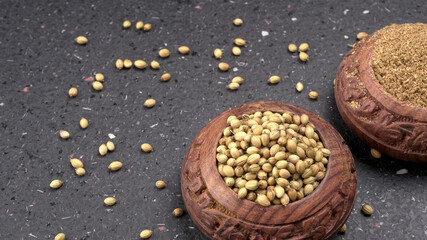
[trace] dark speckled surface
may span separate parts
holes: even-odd
[[[178,219],[170,215],[173,209],[184,205],[180,193],[180,167],[191,140],[208,121],[228,108],[250,101],[267,100],[283,101],[303,107],[324,118],[337,128],[351,148],[357,165],[358,189],[355,206],[347,222],[347,233],[333,239],[427,239],[427,194],[426,185],[427,165],[411,164],[384,157],[380,160],[371,159],[368,147],[351,133],[338,113],[333,96],[333,80],[339,64],[360,31],[372,32],[391,23],[426,22],[426,1],[304,1],[288,2],[280,1],[251,2],[237,1],[104,1],[1,1],[0,26],[0,239],[53,239],[56,233],[65,232],[68,239],[137,239],[142,229],[153,229],[152,239],[207,239],[198,231],[187,214]],[[116,70],[113,63],[117,58],[159,60],[161,65],[160,71]],[[303,65],[285,49],[290,42],[310,44],[310,61]],[[154,26],[148,34],[121,28],[124,19],[148,21]],[[211,57],[214,48],[224,48],[224,60],[233,67],[227,74],[217,70],[218,61]],[[103,92],[94,92],[86,80],[96,72],[102,72],[106,78]],[[98,146],[108,140],[110,132],[115,135],[116,150],[103,158],[97,154]],[[77,177],[68,162],[70,155],[81,157],[87,171],[86,177]],[[241,57],[231,56],[232,40],[237,36],[248,40]],[[227,91],[226,84],[237,74],[247,79],[237,92]],[[123,169],[115,173],[107,171],[108,163],[117,159],[124,163]],[[364,217],[359,210],[364,203],[370,204],[375,210],[372,217]],[[138,145],[147,141],[155,148],[153,153],[143,155]],[[175,52],[179,45],[190,45],[193,54],[182,56]],[[158,59],[157,52],[163,46],[173,51],[167,60]],[[54,191],[48,188],[50,181],[57,178],[65,182],[62,188]],[[141,105],[147,97],[154,97],[158,104],[152,109],[146,109]],[[75,45],[73,38],[85,34],[90,40],[86,46]],[[267,85],[268,75],[279,75],[283,80],[276,86]],[[102,200],[107,196],[117,197],[118,205],[105,207]],[[79,96],[70,100],[66,93],[72,85],[79,88]],[[79,130],[78,121],[82,116],[89,120],[89,129]],[[72,136],[66,141],[57,137],[60,129],[69,130]],[[161,83],[158,77],[165,72],[172,73],[172,81]],[[154,182],[161,178],[169,184],[162,190],[155,189]],[[307,95],[312,88],[320,93],[319,100],[311,101]],[[305,84],[304,92],[298,94],[293,88],[299,80]],[[232,21],[236,16],[244,19],[243,27],[233,27]],[[400,169],[407,169],[407,174],[396,174]]]

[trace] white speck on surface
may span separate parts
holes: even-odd
[[[344,35],[344,39],[349,39],[349,36],[348,35]]]
[[[261,33],[263,37],[268,36],[269,35],[268,31],[262,31]]]
[[[155,127],[159,124],[157,123],[154,124],[150,126],[150,128],[154,128]]]
[[[27,234],[31,237],[38,239],[36,238],[39,238],[31,233]]]
[[[398,170],[396,173],[397,175],[401,175],[409,173],[408,172],[408,170],[403,168],[403,169]]]
[[[189,229],[196,229],[192,226],[189,226]]]
[[[2,102],[1,101],[0,106],[4,106],[4,103]]]
[[[369,14],[371,12],[369,10],[365,10],[361,13],[365,14]]]
[[[235,66],[233,69],[234,72],[237,72],[238,70],[237,66],[236,68]]]
[[[385,10],[390,13],[391,12],[388,8],[384,7]]]
[[[294,17],[290,19],[293,21],[297,21],[297,19],[298,18]]]
[[[110,139],[114,139],[116,136],[114,134],[110,133],[109,132],[108,136]]]
[[[86,107],[82,107],[83,110],[86,110],[91,111],[93,109]]]
[[[349,12],[349,9],[345,9],[343,12],[344,16],[345,15]]]

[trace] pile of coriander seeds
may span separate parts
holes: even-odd
[[[269,111],[262,112],[258,111],[252,114],[244,114],[240,119],[235,116],[228,117],[227,122],[228,126],[224,130],[223,135],[219,140],[216,157],[218,165],[218,170],[226,185],[234,190],[238,198],[253,201],[263,206],[277,205],[281,204],[285,206],[290,203],[301,199],[311,194],[319,185],[325,175],[328,162],[328,156],[332,153],[323,144],[313,125],[306,114],[299,115],[288,112],[282,114]]]

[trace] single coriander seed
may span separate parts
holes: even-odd
[[[152,231],[150,230],[143,230],[140,234],[140,238],[143,239],[147,239],[151,237],[152,235]]]
[[[152,146],[151,145],[147,143],[143,143],[141,146],[142,151],[147,152],[152,152],[153,150]]]
[[[170,51],[167,49],[163,49],[159,50],[159,53],[158,53],[161,58],[166,58],[170,56]]]
[[[112,206],[116,204],[117,202],[117,200],[113,197],[108,197],[104,199],[104,204],[108,206]]]
[[[236,56],[242,55],[241,54],[241,49],[240,48],[235,46],[235,47],[232,48],[232,54]]]
[[[136,30],[140,30],[143,29],[144,23],[142,21],[138,21],[135,26]]]
[[[60,233],[56,235],[54,239],[55,240],[65,240],[65,236],[66,237],[64,233]]]
[[[307,62],[309,60],[309,56],[308,54],[304,52],[300,52],[299,55],[299,59],[303,62]]]
[[[149,99],[147,99],[144,103],[143,105],[147,108],[151,108],[155,106],[156,102],[156,100],[151,98]]]
[[[273,75],[275,76],[271,76],[268,80],[269,83],[271,84],[275,84],[279,83],[279,82],[281,78],[279,76]]]
[[[103,88],[103,84],[101,82],[95,81],[93,83],[92,81],[92,86],[95,91],[101,91]]]
[[[160,80],[163,82],[166,82],[170,80],[171,78],[171,74],[167,73],[165,73],[161,76]]]
[[[381,152],[380,152],[377,150],[373,148],[370,149],[370,150],[372,157],[377,158],[375,159],[380,159],[381,157]]]
[[[84,36],[79,36],[75,38],[75,42],[79,44],[80,45],[84,45],[88,43],[88,39]]]
[[[229,84],[228,87],[230,90],[237,90],[240,86],[240,84],[238,83],[233,82]]]
[[[127,29],[131,27],[131,21],[127,20],[125,20],[122,25],[123,27],[123,28]]]
[[[217,59],[221,59],[223,54],[221,49],[218,48],[214,50],[214,57]]]
[[[110,151],[110,152],[115,150],[115,145],[112,141],[108,141],[106,144],[108,151]]]
[[[360,40],[364,39],[364,38],[368,37],[369,34],[365,32],[359,32],[357,35],[357,39]]]
[[[133,64],[131,60],[127,59],[125,59],[123,63],[124,68],[128,68],[127,69],[131,68]]]
[[[299,49],[299,52],[306,52],[309,48],[309,47],[308,43],[304,43],[300,44],[298,51]]]
[[[80,123],[79,121],[80,126],[82,129],[86,129],[88,126],[88,120],[85,118],[81,118]]]
[[[365,204],[363,205],[362,206],[362,210],[363,214],[366,214],[364,215],[369,216],[373,214],[373,208],[370,206]]]
[[[148,24],[144,24],[143,29],[144,32],[147,32],[151,30],[152,26],[151,24],[147,23]]]
[[[79,159],[75,158],[71,158],[73,159],[70,159],[70,165],[71,163],[72,167],[77,168],[83,168],[84,166],[83,162]]]
[[[304,86],[303,85],[301,82],[298,82],[296,85],[296,89],[299,93],[300,92],[302,91]]]
[[[241,26],[243,24],[243,20],[239,18],[237,18],[233,20],[233,24],[236,26]]]
[[[229,70],[230,68],[229,64],[228,64],[224,62],[220,62],[218,65],[218,67],[221,71],[225,71],[224,72]]]
[[[119,70],[120,70],[124,67],[124,63],[122,59],[117,59],[115,63],[116,68]]]
[[[151,61],[150,65],[152,69],[156,70],[160,68],[160,66],[159,62],[155,61]]]
[[[70,133],[68,131],[64,130],[60,130],[60,132],[59,133],[61,138],[64,139],[68,139],[70,137]]]
[[[183,215],[184,211],[182,208],[177,208],[173,210],[172,215],[176,217],[179,217]]]
[[[86,172],[84,168],[77,168],[76,167],[75,172],[78,176],[84,176]]]
[[[137,60],[134,62],[134,66],[139,69],[145,69],[148,65],[145,61],[141,60]]]
[[[292,53],[296,52],[297,50],[297,46],[294,44],[292,43],[288,45],[288,51]]]
[[[318,93],[315,91],[310,91],[309,94],[310,99],[316,100],[318,97]]]
[[[95,76],[95,80],[100,82],[104,82],[104,75],[101,73],[96,73]]]
[[[241,76],[237,76],[232,79],[232,83],[237,83],[241,85],[244,81],[244,78],[240,77]]]
[[[346,224],[345,224],[340,228],[339,233],[344,234],[345,233],[347,228]]]
[[[156,188],[161,189],[165,188],[166,187],[166,183],[164,181],[160,180],[157,180],[155,184]]]
[[[110,169],[112,171],[117,171],[121,169],[123,165],[120,161],[113,161],[113,163],[112,161],[108,167],[108,169]]]
[[[234,38],[234,44],[237,46],[241,47],[245,46],[246,42],[244,39],[240,38],[236,38],[235,40]]]
[[[76,97],[78,93],[78,89],[74,87],[73,87],[69,89],[68,94],[70,98],[72,98]]]
[[[99,148],[99,153],[101,156],[105,156],[107,154],[108,150],[107,146],[105,144],[101,144]]]
[[[178,52],[184,55],[186,55],[190,53],[190,48],[187,46],[181,46],[178,48]]]
[[[56,179],[54,180],[50,183],[50,187],[53,189],[57,189],[61,187],[63,184],[64,183],[60,180]]]

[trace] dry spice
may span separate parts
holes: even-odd
[[[104,199],[104,204],[108,206],[112,206],[116,204],[117,202],[117,200],[113,197],[108,197]]]
[[[309,94],[310,99],[316,100],[318,97],[319,96],[317,92],[315,91],[310,91]]]
[[[137,60],[134,62],[134,66],[139,69],[144,69],[148,66],[146,62],[142,60]]]
[[[190,53],[190,48],[187,46],[181,46],[178,48],[178,52],[185,55]]]
[[[136,29],[139,30],[143,29],[144,23],[142,21],[138,21],[135,26]]]
[[[73,168],[83,168],[84,166],[84,165],[81,160],[76,158],[72,158],[71,160],[70,158],[70,164],[71,164]]]
[[[159,50],[159,56],[162,58],[166,58],[170,56],[170,51],[167,49],[163,49]]]
[[[241,47],[245,46],[246,42],[244,39],[240,38],[236,38],[235,40],[234,38],[234,44],[237,46]]]
[[[75,172],[78,176],[84,176],[86,172],[84,168],[77,168],[76,167]]]
[[[103,84],[101,82],[95,81],[93,83],[92,81],[92,86],[95,91],[101,91],[103,88]]]
[[[218,59],[221,59],[223,54],[221,49],[218,48],[214,50],[214,57]]]
[[[218,68],[222,71],[227,71],[231,68],[230,67],[227,63],[223,62],[221,62],[218,64]]]
[[[54,180],[50,183],[50,187],[53,189],[57,189],[61,187],[63,183],[61,180],[56,179]]]
[[[218,171],[227,186],[233,189],[238,198],[254,201],[263,206],[267,206],[280,204],[285,205],[303,198],[313,193],[325,176],[330,150],[326,149],[320,139],[314,125],[310,122],[307,114],[298,115],[290,112],[280,113],[274,113],[270,111],[252,113],[243,115],[240,119],[235,116],[228,117],[227,122],[228,126],[224,129],[223,134],[218,143],[216,156]]]
[[[156,101],[157,100],[153,99],[149,98],[151,99],[147,99],[144,103],[143,105],[147,108],[151,108],[154,107],[155,103],[156,105]]]
[[[377,159],[381,158],[381,152],[380,152],[377,150],[373,148],[372,149],[371,147],[370,152],[372,156],[373,157]]]
[[[123,63],[124,68],[128,68],[127,69],[131,68],[133,64],[131,60],[127,59],[125,59]]]
[[[362,206],[362,213],[366,215],[367,216],[369,216],[373,214],[373,208],[370,206],[365,204],[363,205]]]
[[[140,238],[143,239],[147,239],[151,237],[152,235],[152,231],[150,230],[143,230],[140,234]]]
[[[96,73],[95,76],[95,80],[100,82],[104,82],[104,75],[101,73]]]
[[[69,132],[64,130],[60,130],[60,132],[59,133],[61,138],[64,139],[68,139],[70,137],[70,133]]]
[[[243,20],[239,18],[237,18],[233,20],[233,24],[236,26],[241,26],[243,24]]]
[[[106,143],[106,145],[109,152],[110,150],[110,152],[115,150],[115,144],[113,142],[109,141]]]
[[[236,56],[239,56],[241,53],[241,49],[238,47],[233,47],[232,50],[232,54]]]
[[[54,240],[65,240],[65,234],[64,233],[60,233],[55,236]]]
[[[357,35],[357,39],[360,40],[364,39],[364,38],[368,37],[368,33],[364,32],[359,32]]]
[[[230,90],[237,90],[240,86],[240,84],[238,83],[233,82],[229,84],[228,87]]]
[[[288,45],[288,51],[292,53],[296,52],[297,50],[297,46],[294,44],[292,43]]]
[[[179,217],[183,215],[184,211],[182,208],[177,208],[173,210],[172,215],[176,217]]]
[[[340,228],[339,233],[345,234],[343,233],[345,233],[347,228],[346,224],[345,224]]]
[[[171,74],[167,73],[165,73],[161,76],[160,80],[163,82],[166,82],[170,80],[171,78]]]
[[[127,29],[131,27],[131,21],[127,20],[125,20],[122,25],[123,27],[123,28]]]
[[[80,126],[82,129],[86,129],[88,126],[88,120],[85,118],[81,118],[80,123],[79,121]]]
[[[232,83],[236,83],[241,84],[245,81],[244,80],[242,77],[238,76],[237,76],[232,79]]]
[[[116,68],[119,70],[121,70],[124,66],[123,60],[121,59],[117,59],[115,63]]]
[[[141,146],[142,151],[147,152],[152,152],[153,150],[152,146],[151,145],[147,143],[143,143]]]
[[[309,47],[308,43],[304,43],[300,44],[299,48],[299,52],[306,52],[309,48]]]
[[[147,23],[148,24],[144,24],[143,29],[143,31],[147,32],[151,30],[152,26],[151,24]]]
[[[299,55],[299,59],[303,62],[307,62],[309,60],[309,56],[308,54],[304,52],[300,52]]]
[[[376,32],[372,38],[376,39],[370,63],[377,80],[384,90],[399,100],[416,107],[427,108],[427,37],[427,24],[420,23],[414,24],[405,24],[399,25],[393,24],[382,29]]]
[[[296,89],[299,93],[300,92],[302,91],[304,86],[303,85],[301,82],[298,82],[296,85]]]
[[[117,171],[121,169],[123,165],[120,161],[113,161],[113,163],[112,161],[108,167],[108,169],[110,169],[112,171]]]
[[[79,36],[75,38],[76,43],[81,44],[79,45],[83,45],[87,44],[88,40],[85,36]]]
[[[269,83],[271,84],[275,84],[279,83],[280,79],[280,77],[275,75],[273,76],[271,76],[268,80]]]
[[[78,89],[74,87],[73,87],[69,89],[68,94],[70,98],[72,98],[76,97],[78,93]]]
[[[107,154],[108,150],[107,146],[105,145],[107,144],[101,144],[99,148],[99,153],[101,156],[105,156]]]
[[[155,61],[151,61],[150,65],[152,69],[157,70],[161,67],[160,66],[159,62]]]
[[[161,189],[165,188],[166,184],[164,181],[160,180],[157,180],[155,184],[156,188]]]

